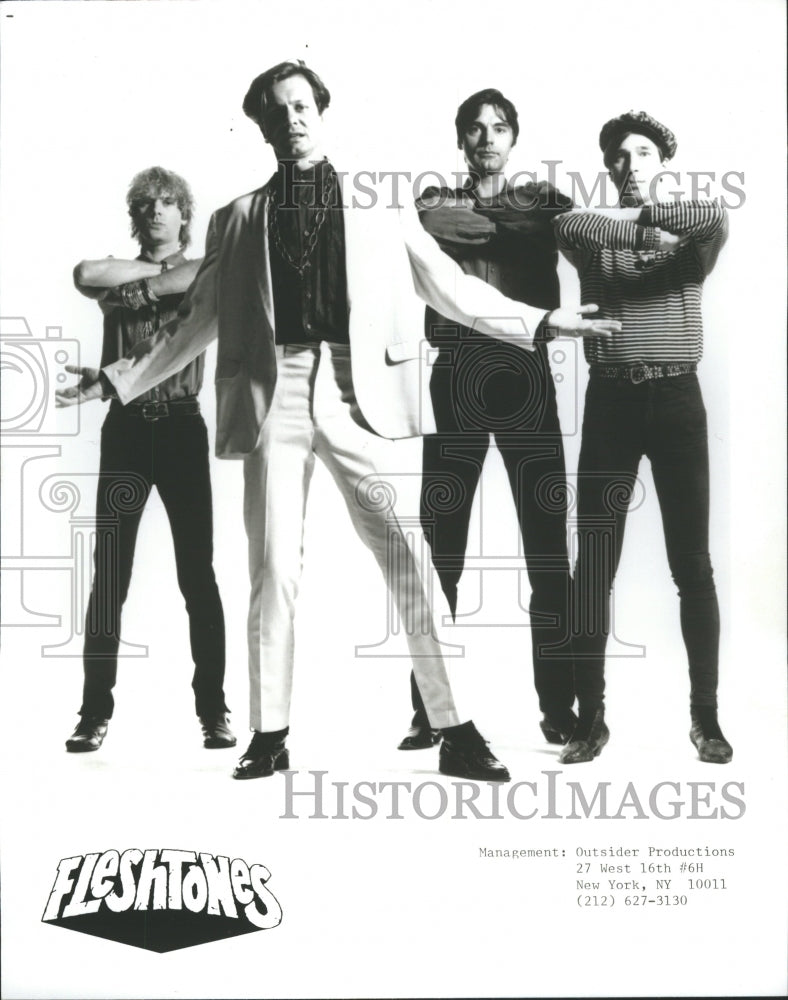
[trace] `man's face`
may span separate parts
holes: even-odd
[[[170,192],[152,192],[134,202],[134,217],[140,243],[144,248],[153,248],[173,244],[179,244],[181,228],[185,223],[176,199]]]
[[[467,127],[462,137],[462,147],[468,166],[476,173],[482,176],[503,172],[514,142],[514,135],[511,127],[493,105],[483,104],[479,108],[473,121]]]
[[[654,179],[665,169],[659,148],[651,139],[645,136],[632,133],[622,138],[608,158],[610,176],[623,199],[632,204],[650,204],[655,198],[657,181]]]
[[[321,144],[323,121],[318,111],[311,85],[306,78],[300,75],[294,75],[272,85],[263,97],[262,120],[265,139],[272,145],[278,160],[308,160]]]

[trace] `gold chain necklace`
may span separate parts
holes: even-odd
[[[273,184],[268,193],[269,225],[269,235],[277,250],[285,262],[298,272],[299,276],[303,277],[304,271],[308,267],[316,246],[319,234],[326,218],[334,186],[335,177],[333,171],[328,171],[321,194],[321,204],[316,213],[312,224],[305,234],[306,245],[298,260],[292,256],[285,245],[279,228],[279,208],[275,203],[275,192]]]

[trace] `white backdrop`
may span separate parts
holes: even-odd
[[[731,212],[731,236],[705,291],[706,349],[700,375],[709,414],[712,473],[712,552],[722,607],[721,719],[736,755],[726,769],[701,765],[688,741],[686,662],[647,461],[641,467],[647,501],[630,516],[616,595],[617,635],[647,654],[610,661],[610,744],[598,761],[565,774],[592,792],[601,780],[645,792],[658,781],[744,783],[747,811],[740,820],[647,820],[423,820],[409,811],[404,820],[285,820],[282,781],[231,782],[235,751],[205,753],[191,712],[187,630],[163,507],[155,496],[145,513],[123,625],[127,642],[148,645],[148,656],[122,660],[115,718],[101,753],[75,757],[62,751],[79,705],[81,666],[72,634],[74,581],[72,532],[91,516],[102,405],[59,418],[49,412],[39,432],[4,436],[3,831],[4,996],[43,997],[530,996],[780,994],[785,986],[784,394],[784,6],[775,0],[669,1],[647,8],[561,0],[551,5],[446,3],[262,3],[140,0],[136,3],[2,3],[1,313],[25,319],[35,339],[58,326],[86,365],[100,357],[100,313],[73,289],[70,270],[82,258],[135,255],[123,198],[133,173],[157,162],[186,176],[198,201],[192,255],[199,256],[211,211],[270,176],[274,156],[239,108],[250,79],[282,58],[304,58],[331,89],[327,152],[342,170],[461,170],[452,121],[459,101],[480,87],[497,86],[518,105],[522,132],[509,166],[548,175],[544,161],[555,160],[562,189],[569,169],[591,180],[600,168],[600,124],[623,110],[644,108],[671,127],[680,141],[674,169],[743,173],[744,205]],[[409,715],[408,660],[359,657],[355,650],[385,637],[385,590],[324,470],[318,468],[309,503],[291,740],[293,768],[328,770],[327,781],[438,781],[436,756],[395,752]],[[285,918],[276,930],[161,956],[40,923],[58,861],[72,854],[132,847],[180,847],[265,863]],[[540,781],[557,757],[540,739],[525,615],[527,577],[511,571],[464,577],[460,608],[470,615],[480,598],[485,612],[451,633],[473,667],[474,718],[518,780]],[[582,910],[576,904],[574,851],[596,845],[734,847],[725,891],[693,894],[685,908]],[[228,624],[228,695],[240,744],[246,743],[246,563],[239,463],[213,463],[216,565]],[[498,454],[489,456],[473,527],[474,554],[504,557],[520,545]],[[553,346],[570,472],[576,467],[585,365],[573,341]],[[561,847],[563,861],[480,860],[479,847]],[[50,476],[79,485],[80,504],[70,511],[44,500]],[[394,445],[391,468],[418,468],[419,442]],[[212,430],[212,349],[201,402]],[[563,297],[578,300],[574,274],[562,264]],[[4,392],[19,391],[14,369],[4,371]]]

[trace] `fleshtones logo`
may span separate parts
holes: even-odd
[[[42,920],[62,927],[160,953],[190,947],[274,927],[282,921],[282,908],[266,885],[271,873],[261,864],[248,865],[244,860],[182,850],[133,848],[121,852],[112,850],[61,859]]]

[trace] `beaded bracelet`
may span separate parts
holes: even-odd
[[[159,300],[154,292],[150,289],[148,279],[142,279],[138,281],[129,282],[118,287],[117,291],[123,306],[131,310],[135,311],[146,306],[152,305]]]

